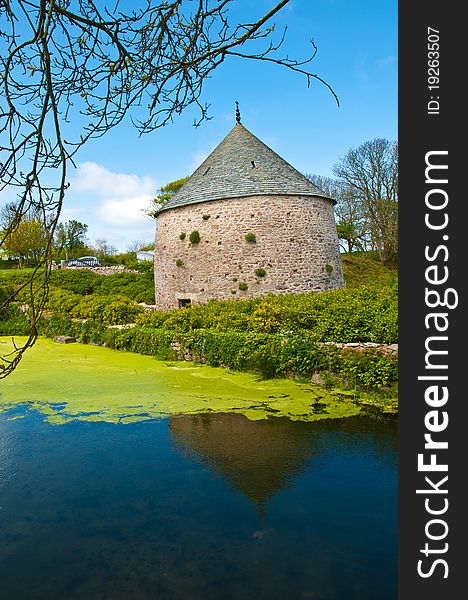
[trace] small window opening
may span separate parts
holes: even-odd
[[[190,306],[191,304],[191,299],[179,299],[178,302],[179,308],[185,308]]]
[[[211,166],[209,166],[203,174],[203,176],[207,175],[209,171],[211,168]]]
[[[251,166],[252,168],[256,168],[256,164],[255,161],[251,161]]]

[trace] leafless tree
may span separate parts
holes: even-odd
[[[10,373],[16,366],[24,351],[37,338],[37,324],[47,297],[50,251],[67,187],[67,171],[77,152],[89,139],[102,136],[128,117],[142,134],[151,132],[171,121],[189,106],[197,107],[196,125],[208,118],[208,106],[201,101],[204,80],[230,56],[276,64],[303,75],[309,84],[315,80],[324,84],[338,101],[334,91],[322,78],[307,69],[317,50],[313,42],[310,55],[301,61],[279,54],[286,30],[275,39],[272,19],[290,0],[281,0],[260,18],[233,23],[233,0],[143,0],[122,4],[117,0],[112,5],[91,0],[0,0],[0,174],[1,190],[16,188],[18,199],[16,216],[3,232],[0,246],[19,225],[23,216],[33,209],[47,227],[47,250],[44,261],[31,275],[30,288],[31,334],[26,344],[7,357],[0,358],[0,378]]]
[[[344,181],[337,179],[314,174],[306,174],[307,178],[330,197],[336,201],[334,210],[340,247],[346,252],[351,252],[355,249],[366,249],[370,235],[369,225],[365,210],[363,205],[359,198],[355,196],[355,191]]]
[[[398,250],[398,144],[385,139],[377,138],[349,150],[334,167],[334,173],[350,191],[351,197],[359,208],[367,222],[372,243],[379,254],[380,259],[383,264],[393,263],[397,260]]]

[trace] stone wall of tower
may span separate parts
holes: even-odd
[[[247,298],[267,293],[295,293],[328,290],[344,286],[343,274],[332,203],[319,196],[256,196],[199,203],[171,209],[160,213],[157,218],[154,273],[155,279],[156,305],[159,309],[166,310],[179,306],[179,300],[189,300],[193,303],[203,303],[213,298],[222,299]],[[200,243],[191,243],[189,237],[192,230],[200,233]],[[246,241],[245,235],[250,233],[255,235],[255,242]],[[260,276],[254,272],[258,269],[264,269],[266,275]],[[246,290],[239,289],[239,284],[248,285]]]

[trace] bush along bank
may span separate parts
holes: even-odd
[[[176,309],[168,312],[146,311],[129,297],[100,294],[81,295],[75,290],[55,290],[50,294],[48,318],[41,321],[38,332],[44,336],[71,335],[83,342],[149,355],[161,360],[190,360],[213,366],[222,366],[236,370],[257,372],[263,378],[290,377],[319,384],[329,388],[337,388],[387,412],[396,412],[397,358],[397,287],[374,289],[363,286],[352,290],[337,290],[316,294],[265,296],[248,300],[213,301],[186,309]],[[0,316],[0,335],[24,334],[26,317],[11,306],[11,315]]]
[[[89,322],[82,323],[54,316],[50,319],[41,323],[40,332],[48,337],[59,335],[72,335],[81,342],[106,346],[113,349],[133,352],[168,361],[186,360],[243,371],[255,372],[262,378],[284,377],[295,378],[302,382],[311,381],[329,388],[338,388],[351,394],[358,401],[387,413],[397,413],[398,357],[396,351],[389,351],[388,346],[367,347],[363,346],[351,347],[320,343],[302,333],[289,335],[248,332],[221,332],[210,329],[199,329],[185,333],[142,326],[125,327],[121,329],[110,328],[102,324]]]

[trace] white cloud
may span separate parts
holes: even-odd
[[[124,250],[133,239],[146,239],[151,240],[154,236],[154,221],[150,220],[141,212],[150,206],[150,201],[154,197],[159,186],[151,176],[142,176],[130,173],[120,173],[114,172],[94,162],[85,162],[80,164],[71,182],[61,220],[77,219],[89,225],[88,231],[91,242],[99,238],[108,240],[110,244],[115,246],[120,250]]]
[[[79,165],[76,176],[72,182],[73,190],[80,192],[92,192],[103,198],[113,197],[116,198],[128,198],[141,195],[151,195],[155,193],[156,185],[154,179],[148,176],[143,177],[133,174],[115,173],[96,163],[92,162],[85,162]]]
[[[146,209],[150,206],[151,195],[141,195],[139,196],[133,196],[122,198],[104,198],[97,208],[96,213],[98,217],[102,222],[118,227],[129,227],[146,222],[146,218],[142,214],[142,210]]]

